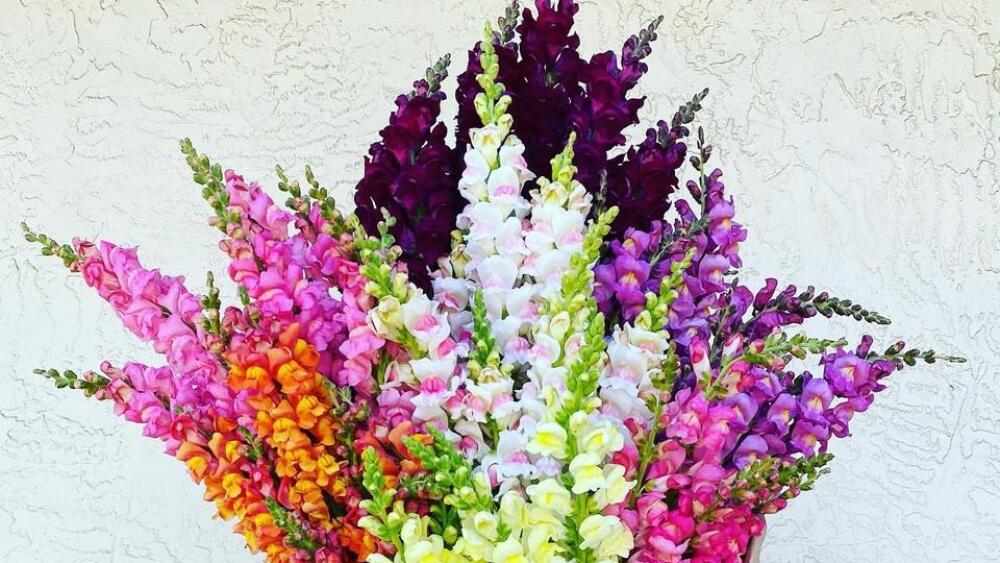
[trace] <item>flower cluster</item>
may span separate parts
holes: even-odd
[[[273,562],[486,563],[739,562],[764,529],[764,516],[780,510],[827,471],[829,439],[847,437],[852,416],[869,408],[888,374],[918,361],[961,360],[895,344],[878,354],[868,336],[856,347],[791,330],[809,317],[839,315],[883,325],[889,320],[850,301],[768,280],[758,292],[739,283],[740,245],[747,237],[700,128],[690,156],[684,140],[706,93],[701,92],[637,145],[611,157],[643,101],[628,95],[643,75],[658,21],[627,41],[620,56],[607,52],[583,61],[572,28],[576,2],[538,0],[536,13],[513,5],[471,53],[469,69],[458,79],[458,149],[448,147],[439,117],[446,58],[396,101],[397,110],[369,153],[352,216],[341,210],[307,167],[305,188],[277,169],[287,206],[279,206],[260,186],[213,163],[184,140],[181,148],[209,206],[241,303],[224,307],[211,274],[203,297],[189,292],[182,279],[142,267],[133,249],[79,240],[64,246],[25,227],[26,238],[82,276],[114,309],[127,328],[165,357],[164,367],[103,363],[99,372],[38,370],[57,384],[113,403],[116,412],[165,444],[166,452],[182,461],[223,519],[232,520],[251,550]],[[692,166],[685,196],[677,191],[685,161]]]

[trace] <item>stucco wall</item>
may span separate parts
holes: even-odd
[[[392,101],[436,56],[451,51],[461,63],[483,20],[500,12],[499,0],[429,0],[221,1],[0,0],[0,483],[0,562],[250,562],[240,539],[215,520],[181,466],[102,404],[54,389],[30,373],[32,367],[93,368],[102,360],[153,359],[149,351],[131,339],[97,298],[52,260],[40,258],[20,240],[17,224],[22,218],[64,240],[77,233],[141,246],[145,263],[187,275],[197,289],[207,269],[223,270],[214,232],[203,223],[206,210],[175,146],[184,135],[221,162],[274,186],[274,162],[298,171],[308,162],[345,197],[359,175],[362,152],[385,120]],[[858,418],[853,439],[835,445],[834,473],[771,522],[764,562],[980,562],[1000,560],[1000,251],[996,154],[1000,132],[1000,5],[995,0],[885,1],[589,0],[580,15],[584,51],[613,47],[661,12],[667,17],[641,89],[650,97],[643,118],[669,117],[675,106],[706,85],[713,90],[702,116],[751,237],[744,250],[750,279],[777,274],[783,281],[818,285],[887,313],[896,323],[876,335],[967,355],[971,362],[959,367],[919,367],[897,376],[870,413]],[[858,335],[858,326],[834,322],[825,332]]]

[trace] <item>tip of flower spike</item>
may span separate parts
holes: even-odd
[[[491,22],[487,21],[484,23],[483,38],[483,48],[482,46],[484,52],[493,52],[494,47],[493,46],[494,31]]]
[[[480,62],[483,69],[483,74],[492,78],[497,76],[491,72],[496,56],[494,42],[494,31],[491,23],[487,21],[484,26],[483,37],[480,43]]]
[[[26,241],[32,243],[37,243],[42,246],[41,253],[44,256],[55,256],[61,259],[66,267],[72,268],[79,262],[81,258],[71,246],[67,244],[61,244],[44,234],[33,231],[25,222],[20,223]]]
[[[499,75],[499,58],[494,49],[492,28],[487,22],[486,29],[486,37],[481,43],[480,63],[483,71],[475,77],[482,91],[475,97],[474,104],[477,114],[484,125],[496,124],[509,129],[509,117],[506,117],[506,111],[511,102],[511,98],[505,95],[505,86],[501,83],[496,82]]]
[[[451,63],[451,54],[447,53],[438,59],[434,66],[427,69],[426,76],[431,92],[435,92],[439,89],[441,84],[448,76],[448,69]]]
[[[223,232],[227,232],[227,225],[240,220],[240,213],[229,210],[229,195],[224,183],[225,177],[222,167],[217,163],[212,163],[206,155],[198,153],[188,137],[180,141],[181,150],[192,173],[193,181],[202,187],[202,196],[210,205],[216,213],[212,223]]]
[[[448,76],[448,69],[451,63],[451,55],[448,53],[438,59],[434,65],[426,69],[424,78],[414,82],[414,89],[410,92],[409,97],[432,95],[440,91],[441,85]]]
[[[498,26],[500,30],[500,41],[505,44],[513,40],[520,14],[520,5],[519,0],[512,0],[510,4],[506,9],[504,15],[499,18],[498,22]]]
[[[599,218],[599,222],[604,225],[609,226],[617,217],[619,213],[619,207],[613,206],[606,210],[601,214]]]
[[[663,146],[667,141],[670,133],[670,129],[689,124],[694,120],[696,113],[702,109],[702,103],[709,94],[709,89],[707,87],[694,95],[690,101],[681,106],[675,114],[673,119],[669,128],[664,128],[658,133],[657,142]]]
[[[576,131],[572,131],[562,152],[552,159],[552,180],[558,182],[567,187],[577,172],[577,168],[573,164],[573,160],[575,156],[574,148],[577,137]]]
[[[657,30],[664,20],[664,16],[661,15],[655,19],[637,34],[629,37],[623,49],[622,58],[624,64],[634,64],[640,62],[651,54],[652,50],[651,44],[658,39]]]
[[[922,361],[928,364],[933,364],[939,361],[951,363],[963,363],[968,362],[966,358],[958,356],[945,356],[939,355],[933,349],[925,350],[914,348],[906,350],[904,342],[900,341],[890,347],[882,355],[874,354],[869,354],[869,359],[879,359],[888,360],[894,363],[898,369],[902,369],[906,366],[914,366],[918,361]]]
[[[91,397],[100,393],[110,384],[110,379],[103,375],[90,371],[84,372],[82,376],[71,370],[66,370],[62,372],[55,369],[34,369],[33,373],[40,375],[52,381],[58,389],[62,389],[67,388],[77,390],[82,390],[87,397]]]

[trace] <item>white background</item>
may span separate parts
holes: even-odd
[[[153,359],[151,353],[129,337],[100,300],[52,259],[43,259],[21,241],[17,225],[22,218],[62,240],[77,234],[141,246],[145,263],[186,275],[198,291],[206,269],[225,272],[203,204],[176,147],[184,135],[221,162],[273,187],[275,162],[297,171],[308,161],[345,201],[360,172],[363,153],[392,108],[391,100],[441,54],[452,51],[459,69],[485,18],[500,14],[498,0],[358,0],[257,2],[0,0],[0,475],[0,562],[249,562],[240,538],[229,533],[176,462],[100,403],[55,390],[29,372],[33,367],[94,368],[103,360]],[[1000,237],[996,155],[1000,130],[1000,6],[995,0],[893,1],[589,0],[579,16],[584,52],[612,48],[661,12],[667,17],[641,89],[649,98],[643,119],[669,118],[675,106],[706,85],[713,90],[702,116],[751,237],[745,246],[746,278],[756,283],[766,274],[854,298],[894,318],[893,326],[875,332],[884,344],[897,337],[970,357],[966,365],[921,367],[896,376],[871,411],[857,419],[853,439],[835,444],[834,473],[771,522],[764,562],[980,562],[1000,560],[1000,362]],[[853,323],[814,324],[820,334],[859,334]]]

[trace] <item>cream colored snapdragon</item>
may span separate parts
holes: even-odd
[[[454,552],[463,556],[475,563],[563,563],[567,561],[562,555],[564,548],[558,543],[566,537],[565,515],[569,513],[571,499],[570,492],[552,478],[526,488],[527,499],[522,492],[509,491],[501,497],[498,510],[494,512],[482,511],[462,516],[462,535],[454,546]]]
[[[429,518],[410,514],[406,516],[406,520],[402,526],[400,536],[401,547],[392,559],[380,554],[370,554],[366,560],[369,563],[473,563],[475,562],[445,547],[444,539],[440,536],[428,533]]]

